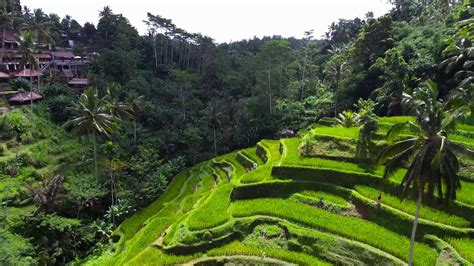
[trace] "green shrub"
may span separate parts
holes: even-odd
[[[10,232],[0,227],[0,237],[1,241],[0,250],[0,265],[33,265],[38,263],[32,258],[33,246],[27,240],[19,235]]]

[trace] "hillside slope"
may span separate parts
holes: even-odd
[[[398,196],[398,187],[403,171],[388,180],[382,179],[383,167],[360,160],[355,155],[359,128],[347,128],[319,125],[302,137],[279,140],[263,140],[254,147],[221,156],[188,169],[175,177],[164,194],[151,205],[123,222],[116,232],[120,239],[115,246],[115,251],[89,261],[88,265],[171,265],[175,264],[200,265],[216,262],[241,262],[267,265],[288,265],[375,264],[405,265],[408,258],[409,240],[415,207],[415,201],[409,199],[402,202]],[[459,192],[457,201],[449,208],[426,202],[421,211],[414,256],[416,265],[460,264],[467,265],[474,262],[474,196],[474,173],[474,162],[461,154],[462,188]],[[474,148],[474,131],[472,127],[460,125],[458,131],[450,137],[454,141]],[[380,128],[376,142],[378,147],[385,145],[383,135],[392,123],[411,119],[406,117],[380,118]],[[381,205],[375,201],[380,193],[382,197]],[[255,162],[258,166],[255,170],[250,170]]]

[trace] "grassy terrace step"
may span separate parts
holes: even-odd
[[[277,266],[284,265],[292,265],[287,262],[271,258],[261,257],[257,256],[233,255],[228,256],[223,256],[207,257],[201,258],[182,264],[183,266],[187,266],[207,264],[220,264],[224,265],[237,263],[235,264],[254,265],[273,265]]]
[[[175,176],[165,192],[159,199],[146,208],[142,210],[133,216],[127,219],[120,225],[116,231],[121,237],[117,250],[120,250],[124,243],[126,241],[134,236],[139,230],[143,225],[145,221],[162,209],[166,203],[174,200],[184,193],[187,186],[187,182],[190,182],[191,179],[187,179],[190,170],[186,170]]]
[[[438,257],[437,265],[470,265],[470,263],[459,255],[459,254],[450,244],[434,235],[425,235],[425,241],[429,243],[436,248],[439,254]]]
[[[468,260],[469,262],[474,264],[474,240],[469,238],[457,239],[450,238],[448,241],[464,259]]]
[[[217,163],[225,163],[232,167],[231,178],[235,183],[245,172],[245,168],[236,160],[236,152],[234,152],[232,153],[217,157],[217,158],[213,160]]]
[[[261,158],[257,155],[257,147],[253,147],[249,148],[241,150],[241,153],[251,160],[256,163],[260,166],[264,164],[264,163]]]
[[[382,179],[384,168],[383,166],[358,164],[353,163],[336,161],[317,158],[300,156],[298,152],[298,147],[301,141],[300,139],[293,138],[295,139],[286,139],[281,141],[284,146],[285,156],[282,160],[281,165],[286,166],[309,168],[330,170],[348,174],[354,174],[354,176],[377,179]],[[462,203],[469,205],[468,207],[474,209],[474,197],[472,197],[472,191],[474,191],[474,183],[461,181],[461,188],[457,193],[457,200]],[[404,170],[399,170],[395,175],[390,178],[387,182],[383,181],[375,181],[380,184],[383,183],[395,185],[400,184],[406,171]],[[354,185],[358,182],[370,183],[370,181],[366,180],[365,181],[356,179]],[[341,181],[346,182],[347,180]]]
[[[238,237],[241,233],[247,235],[260,225],[266,224],[282,226],[288,230],[289,241],[296,244],[295,240],[308,246],[302,247],[293,247],[292,250],[296,250],[305,249],[305,253],[319,257],[325,258],[335,264],[346,263],[348,258],[356,264],[366,264],[372,261],[377,261],[384,264],[397,265],[405,264],[399,259],[381,250],[375,248],[366,244],[329,233],[325,233],[277,218],[262,216],[252,216],[254,217],[237,218],[225,225],[201,232],[193,232],[191,237],[185,237],[192,240],[197,241],[195,245],[191,242],[180,246],[188,250],[187,254],[194,252],[199,252],[204,250],[208,250],[207,246],[214,246],[216,245],[206,241],[206,234],[212,234],[216,240],[221,236],[230,235],[231,241],[237,237],[242,240],[243,236]],[[263,251],[260,249],[271,247],[266,245],[258,245],[259,248],[254,250],[253,254]],[[255,242],[249,242],[244,240],[243,243],[253,246]],[[174,251],[182,254],[183,250],[179,250]],[[231,232],[239,232],[236,235]],[[292,259],[291,262],[298,262]],[[212,252],[212,249],[206,253]]]
[[[256,199],[233,202],[230,208],[232,214],[236,217],[245,217],[255,215],[267,215],[279,217],[325,231],[330,232],[360,241],[385,251],[407,262],[408,256],[409,239],[405,237],[398,235],[384,228],[372,223],[352,217],[336,215],[304,204],[288,201],[281,199]],[[415,263],[418,265],[434,265],[436,261],[436,256],[435,252],[424,244],[417,243],[415,249]]]
[[[384,168],[376,165],[366,165],[317,157],[303,157],[299,155],[298,147],[303,139],[294,138],[281,140],[262,140],[257,146],[217,157],[185,171],[174,178],[165,192],[157,201],[123,223],[116,232],[121,238],[114,252],[89,263],[93,265],[173,265],[185,263],[213,262],[216,257],[241,256],[245,258],[264,257],[299,265],[328,265],[328,261],[334,264],[364,264],[402,265],[407,261],[410,233],[415,203],[411,200],[400,201],[396,196],[404,171],[400,171],[392,178],[385,181],[382,177]],[[458,201],[448,208],[427,202],[422,206],[415,250],[415,265],[428,265],[462,263],[462,257],[472,262],[474,249],[472,224],[474,220],[474,182],[462,182],[463,187],[458,193]],[[359,128],[350,128],[319,126],[307,133],[313,135],[316,145],[322,141],[335,140],[352,145],[347,154],[354,153],[352,148],[359,138]],[[264,244],[247,240],[255,236],[253,229],[263,223],[278,224],[288,229],[287,244],[277,248],[272,244]],[[379,139],[378,144],[383,145],[384,141],[380,138],[393,124],[413,119],[409,117],[380,118]],[[455,140],[472,144],[471,134],[474,130],[461,125],[462,131],[453,135]],[[329,204],[336,205],[344,208],[327,211],[313,206],[321,197]],[[340,157],[337,144],[320,148],[321,155],[326,147],[334,150],[334,155]],[[258,163],[258,168],[247,173],[243,165]],[[382,204],[378,206],[374,199],[382,192]],[[464,170],[468,173],[472,162],[467,160]],[[448,251],[455,255],[445,256]],[[429,243],[433,249],[423,243]],[[460,254],[456,258],[455,250]]]
[[[337,196],[333,194],[321,191],[304,190],[298,193],[293,194],[290,198],[295,198],[296,200],[304,202],[317,203],[322,200],[323,202],[328,203],[334,206],[347,209],[347,208],[351,208],[352,205],[345,199],[343,197]]]
[[[461,257],[467,260],[472,263],[474,263],[474,240],[469,238],[465,238],[459,239],[451,238],[446,241],[448,242],[454,247]]]
[[[378,190],[370,187],[360,186],[356,186],[355,189],[357,192],[366,197],[372,199],[376,199],[381,192],[382,196],[382,203],[404,212],[410,214],[414,214],[416,209],[416,205],[415,201],[407,199],[402,201],[400,198],[384,192]],[[471,224],[471,222],[463,218],[454,215],[450,215],[446,213],[436,209],[425,206],[420,210],[420,218],[436,222],[461,228],[468,228]]]
[[[385,202],[381,206],[377,206],[375,201],[360,194],[357,191],[325,183],[321,183],[308,181],[290,181],[277,181],[248,185],[244,185],[236,187],[233,192],[233,199],[238,200],[264,198],[289,198],[296,193],[307,191],[314,191],[328,193],[332,196],[365,206],[368,210],[366,219],[385,226],[387,228],[406,236],[410,236],[410,229],[414,219],[413,214],[415,212],[408,213],[385,204]],[[470,222],[461,218],[435,210],[438,214],[439,219],[462,222],[463,226],[458,227],[442,223],[421,218],[419,224],[420,238],[424,233],[439,234],[461,237],[474,234],[474,229],[469,228]],[[341,208],[347,208],[345,205]]]
[[[228,221],[232,217],[227,213],[227,209],[230,203],[230,196],[233,186],[230,184],[225,184],[216,189],[210,196],[195,212],[191,214],[188,224],[190,230],[200,230],[217,226],[223,224]]]
[[[267,161],[263,165],[259,165],[257,169],[243,175],[240,181],[242,183],[253,183],[263,181],[269,178],[272,170],[272,166],[278,162],[280,158],[279,147],[279,141],[265,140],[258,143],[259,147],[264,150]]]

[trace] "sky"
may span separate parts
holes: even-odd
[[[91,22],[97,24],[99,11],[108,4],[114,12],[123,14],[140,33],[144,34],[147,28],[143,22],[146,17],[147,12],[170,19],[179,27],[191,33],[199,33],[209,36],[220,43],[273,35],[280,35],[284,37],[302,37],[305,31],[314,30],[314,37],[321,37],[327,30],[329,25],[340,18],[351,19],[358,17],[363,18],[367,12],[372,11],[376,17],[385,14],[391,7],[387,0],[131,0],[21,0],[21,4],[32,8],[41,8],[47,13],[55,13],[62,17],[69,14],[80,23]]]

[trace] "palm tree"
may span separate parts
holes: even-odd
[[[339,117],[335,119],[335,120],[337,124],[347,128],[358,126],[360,123],[360,118],[359,114],[351,111],[344,111],[337,116]]]
[[[107,141],[104,145],[104,149],[109,165],[110,182],[111,196],[111,206],[114,206],[118,200],[116,183],[114,175],[114,161],[116,153],[117,148],[118,148],[116,144],[115,144],[111,141]],[[112,213],[112,221],[114,225],[115,223],[115,215],[116,214]]]
[[[137,142],[137,135],[138,127],[137,123],[138,115],[139,112],[142,107],[141,107],[145,100],[145,97],[143,96],[137,96],[139,97],[135,97],[132,102],[132,109],[134,116],[133,123],[134,127],[133,138],[134,136],[133,143],[136,144]]]
[[[104,99],[107,101],[107,104],[110,111],[113,116],[123,119],[133,119],[134,115],[133,114],[133,110],[131,105],[120,101],[119,99],[119,95],[121,88],[120,84],[113,82],[114,83],[110,83],[107,87],[107,93]]]
[[[38,44],[46,44],[52,41],[51,30],[52,25],[49,20],[47,15],[40,9],[34,9],[32,16],[23,23],[21,24],[20,28],[24,31],[29,31],[34,33],[34,38]]]
[[[38,59],[34,55],[34,43],[33,34],[30,32],[23,32],[19,40],[19,48],[21,55],[20,68],[26,69],[27,66],[29,66],[30,72],[30,79],[31,85],[33,85],[33,70],[38,70],[38,87],[40,86],[40,82],[39,63]],[[33,96],[32,98],[33,86],[30,87],[30,95],[31,101],[30,99],[31,108],[33,108]]]
[[[4,0],[3,3],[3,9],[1,13],[0,14],[0,25],[2,25],[2,37],[1,50],[0,61],[0,65],[2,65],[5,52],[5,43],[4,41],[6,36],[6,32],[7,28],[11,28],[13,26],[13,22],[16,16],[15,17],[15,12],[8,12],[7,9],[7,4],[11,1],[9,0]]]
[[[219,106],[215,103],[214,102],[210,102],[207,107],[203,110],[204,118],[208,120],[207,121],[208,125],[212,127],[213,135],[213,141],[214,151],[215,157],[217,154],[217,128],[220,127],[225,117],[222,111],[220,109],[219,111]]]
[[[105,6],[102,11],[99,11],[100,20],[104,22],[102,23],[105,23],[105,40],[108,41],[109,33],[109,31],[114,19],[114,13],[113,15],[112,10],[109,6]]]
[[[334,88],[335,105],[334,110],[334,116],[337,117],[337,103],[338,105],[337,93],[339,89],[340,85],[340,83],[344,78],[349,71],[349,70],[346,66],[346,62],[344,58],[339,54],[334,54],[328,62],[324,71],[325,74],[327,79],[331,82]]]
[[[416,123],[408,122],[394,125],[387,135],[388,142],[395,140],[406,126],[413,132],[417,134],[409,139],[399,140],[384,148],[379,157],[379,163],[386,164],[384,178],[391,176],[398,170],[408,165],[407,171],[401,183],[403,190],[402,196],[406,197],[406,192],[410,189],[414,192],[416,199],[416,211],[412,229],[409,259],[409,265],[412,265],[413,250],[417,225],[423,196],[427,194],[431,199],[435,194],[440,201],[452,202],[456,197],[456,192],[460,187],[460,182],[457,173],[459,169],[459,164],[456,153],[462,151],[467,153],[465,148],[450,141],[448,137],[448,132],[453,129],[457,120],[465,115],[463,107],[448,112],[448,104],[437,101],[438,94],[437,85],[430,81],[423,86],[415,90],[413,94],[404,94],[403,103],[416,118]]]
[[[64,126],[72,128],[71,132],[76,135],[83,135],[92,136],[93,141],[94,159],[95,174],[96,182],[98,183],[97,147],[97,143],[96,141],[97,135],[102,135],[109,137],[115,128],[119,118],[113,115],[110,111],[105,100],[98,97],[98,96],[93,88],[89,88],[80,96],[79,100],[72,109],[74,118],[66,122]]]

